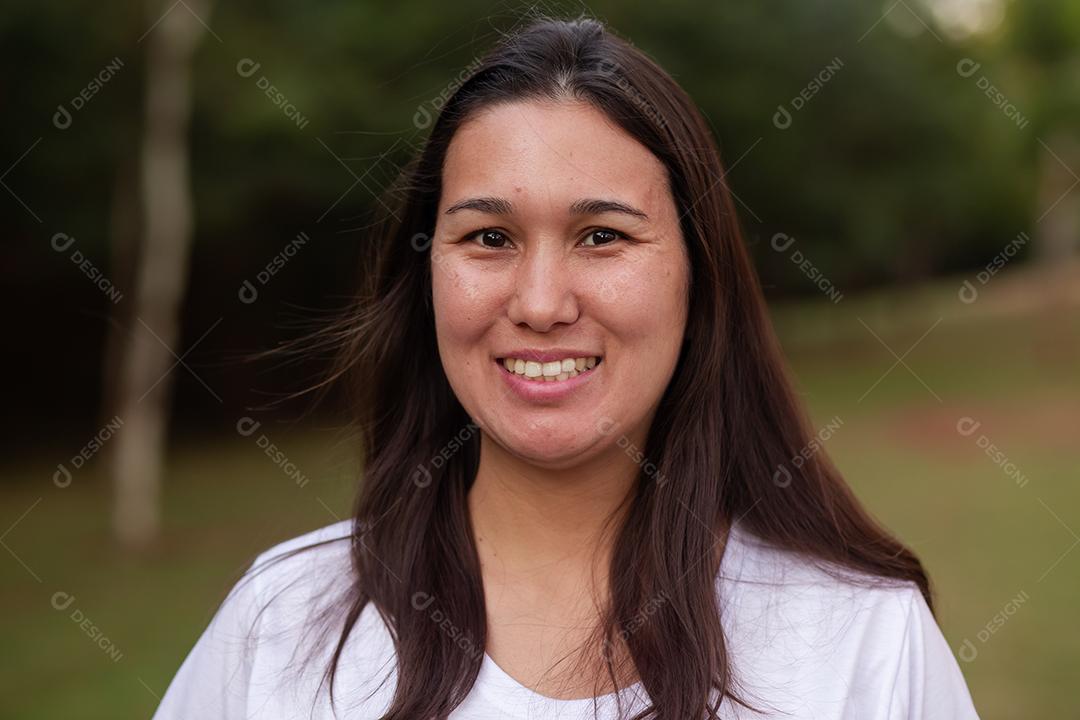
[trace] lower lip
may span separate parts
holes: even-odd
[[[561,381],[527,380],[524,376],[509,372],[501,361],[496,360],[497,371],[502,375],[506,383],[517,396],[525,401],[538,403],[553,402],[564,399],[590,381],[603,364],[602,362],[592,368],[580,373],[576,376]]]

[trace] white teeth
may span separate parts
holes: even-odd
[[[595,367],[600,359],[595,356],[587,357],[567,358],[557,361],[543,362],[524,360],[520,358],[503,358],[502,363],[506,370],[529,379],[546,382],[553,382],[567,380]]]

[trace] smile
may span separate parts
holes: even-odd
[[[541,383],[566,381],[577,376],[587,374],[601,362],[601,358],[596,356],[588,356],[541,362],[510,357],[497,359],[498,363],[508,372],[528,381]]]

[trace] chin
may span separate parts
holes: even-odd
[[[535,465],[551,469],[561,469],[574,466],[585,459],[590,446],[582,442],[582,436],[567,433],[554,436],[547,436],[539,440],[534,437],[514,437],[507,445],[509,451]]]

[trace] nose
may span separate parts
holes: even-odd
[[[538,242],[522,258],[515,267],[514,290],[508,305],[508,318],[516,325],[525,325],[537,332],[549,332],[559,324],[571,324],[578,319],[579,307],[572,270],[559,243]]]

